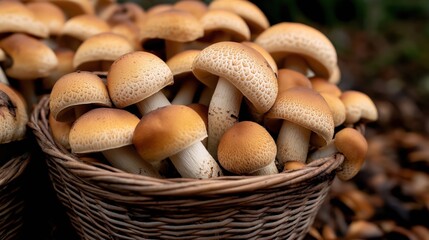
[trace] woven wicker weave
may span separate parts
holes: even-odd
[[[344,157],[339,154],[333,157],[316,160],[304,168],[290,172],[267,176],[248,177],[244,176],[227,176],[213,179],[203,180],[178,178],[170,179],[158,179],[126,173],[106,165],[100,164],[90,165],[79,161],[79,159],[63,148],[55,143],[51,136],[48,124],[49,107],[48,109],[49,96],[44,96],[34,110],[29,124],[40,146],[45,153],[51,179],[60,200],[68,210],[68,214],[75,229],[83,239],[300,239],[304,238],[328,192],[336,171]]]
[[[23,177],[26,167],[29,163],[30,155],[26,153],[16,157],[11,158],[2,165],[0,167],[0,239],[16,239],[21,232],[23,223],[24,202],[23,183]]]

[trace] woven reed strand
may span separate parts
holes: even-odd
[[[268,176],[228,176],[205,180],[180,178],[158,179],[126,173],[106,165],[100,164],[90,165],[82,162],[68,151],[55,143],[50,133],[48,122],[49,107],[49,96],[45,95],[40,101],[33,111],[29,125],[46,156],[50,176],[58,197],[62,203],[68,210],[68,214],[75,229],[83,239],[301,239],[305,236],[328,192],[336,171],[345,158],[340,154],[327,158],[315,160],[302,169]]]

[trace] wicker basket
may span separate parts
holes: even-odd
[[[50,176],[60,202],[66,207],[71,221],[78,234],[84,239],[300,239],[304,238],[329,191],[336,170],[345,158],[340,154],[332,157],[317,160],[302,169],[269,176],[248,177],[244,176],[227,176],[214,179],[203,180],[179,178],[169,179],[158,179],[126,173],[104,164],[96,164],[92,165],[82,162],[68,151],[55,143],[50,133],[48,124],[49,104],[49,97],[45,95],[34,109],[29,125],[46,156]]]
[[[25,198],[23,188],[24,177],[26,168],[30,160],[30,153],[25,153],[18,156],[11,157],[0,166],[0,233],[1,239],[16,239],[22,233],[24,213]]]

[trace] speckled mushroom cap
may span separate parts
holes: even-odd
[[[48,27],[42,22],[35,17],[32,11],[27,8],[23,3],[15,1],[0,1],[0,33],[5,33],[20,32],[32,35],[37,37],[44,38],[48,37],[49,33]]]
[[[171,70],[174,77],[180,77],[183,75],[192,74],[192,68],[193,62],[196,57],[200,52],[200,50],[195,50],[189,49],[191,50],[185,50],[175,55],[166,61],[166,63]]]
[[[165,86],[173,84],[173,76],[171,70],[163,60],[151,53],[143,51],[135,51],[121,56],[112,64],[107,76],[107,87],[111,98],[115,106],[121,108],[137,103],[143,100],[164,88]]]
[[[104,32],[92,36],[82,42],[82,43],[76,51],[73,61],[73,68],[81,70],[92,70],[91,65],[93,66],[96,62],[107,61],[112,62],[117,59],[121,56],[127,53],[134,51],[133,45],[124,37],[118,34],[113,33],[109,32]]]
[[[39,40],[23,33],[14,33],[0,41],[0,48],[2,48],[13,61],[11,66],[5,69],[6,74],[7,76],[21,80],[31,80],[47,76],[58,66],[58,61],[53,50]]]
[[[311,77],[310,79],[313,89],[318,92],[321,93],[323,92],[328,93],[337,97],[339,97],[342,93],[341,89],[335,84],[331,82],[330,82],[326,79],[319,77]]]
[[[271,26],[259,35],[255,40],[255,42],[263,47],[271,54],[278,64],[289,54],[297,54],[302,57],[304,57],[311,69],[317,76],[328,78],[332,75],[337,64],[337,53],[331,41],[322,33],[318,30],[310,26],[301,23],[283,22]]]
[[[26,126],[28,122],[28,118],[27,107],[26,103],[22,96],[16,91],[12,88],[6,84],[0,83],[0,144],[16,141],[20,140],[24,138],[26,134]]]
[[[234,13],[226,10],[213,9],[206,12],[200,19],[203,26],[204,32],[204,37],[199,40],[209,40],[214,37],[221,32],[222,32],[228,35],[230,39],[228,40],[237,42],[246,41],[250,40],[250,32],[249,28],[246,23],[241,17]]]
[[[272,163],[275,159],[277,151],[277,147],[274,140],[264,127],[254,122],[248,121],[242,121],[231,126],[221,137],[218,148],[218,159],[220,164],[227,170],[233,173],[240,175],[248,174],[256,171]]]
[[[53,87],[51,92],[49,106],[54,118],[58,121],[69,121],[74,120],[74,107],[83,105],[94,104],[103,107],[111,107],[112,105],[107,89],[101,78],[91,72],[81,71],[77,71],[64,75],[59,79],[57,81]]]
[[[59,7],[63,10],[66,15],[67,18],[72,18],[76,16],[81,15],[90,14],[94,16],[95,12],[94,6],[91,0],[50,0],[50,3],[51,2]]]
[[[208,5],[209,9],[221,9],[231,11],[243,18],[249,27],[251,32],[255,34],[259,34],[270,26],[269,22],[266,16],[258,6],[253,3],[249,1],[233,0],[227,1],[213,1]]]
[[[324,98],[328,105],[331,110],[333,117],[335,127],[339,126],[344,123],[344,122],[346,118],[346,111],[345,107],[343,103],[338,96],[335,96],[329,93],[323,92],[320,93],[323,98]]]
[[[321,95],[313,90],[305,87],[293,87],[279,94],[274,105],[266,115],[266,118],[271,118],[282,119],[292,122],[308,129],[315,133],[323,139],[325,145],[332,140],[334,133],[334,123],[330,108]]]
[[[378,118],[378,112],[376,107],[374,103],[369,96],[362,92],[354,90],[347,90],[342,93],[340,97],[341,101],[344,103],[346,110],[346,116],[345,123],[350,124],[355,123],[359,121],[368,122],[376,121]]]
[[[56,5],[50,2],[46,1],[47,2],[30,2],[26,4],[27,8],[32,11],[35,16],[38,20],[42,22],[48,27],[50,36],[58,36],[60,33],[66,21],[66,17],[62,9]]]
[[[70,145],[72,153],[82,153],[101,152],[105,150],[114,149],[133,144],[132,143],[133,132],[136,126],[139,122],[139,118],[135,115],[123,109],[111,108],[97,108],[87,112],[78,118],[73,125],[70,131],[69,138]]]
[[[241,43],[252,48],[260,53],[266,60],[268,62],[275,73],[278,74],[278,67],[275,61],[269,53],[261,46],[260,45],[250,41],[243,41]]]
[[[209,86],[215,87],[218,78],[221,77],[231,82],[254,106],[256,110],[261,113],[268,111],[274,103],[278,90],[277,78],[271,67],[261,54],[252,48],[240,43],[226,41],[213,44],[203,49],[193,62],[193,73],[199,80]]]
[[[66,21],[61,32],[60,37],[64,37],[66,36],[77,39],[83,41],[92,36],[104,32],[110,32],[110,26],[104,21],[100,18],[95,15],[89,14],[81,14],[83,15],[78,15],[71,18]]]
[[[169,105],[152,111],[142,117],[135,129],[133,139],[133,143],[141,157],[146,161],[155,162],[169,157],[187,148],[195,143],[200,141],[207,137],[207,131],[203,120],[196,111],[191,108],[184,105]]]
[[[200,21],[190,13],[185,11],[177,10],[173,9],[169,9],[152,15],[148,15],[146,19],[142,25],[142,30],[140,36],[142,46],[147,40],[152,39],[165,39],[178,42],[188,42],[193,41],[203,36],[204,32],[203,27]]]

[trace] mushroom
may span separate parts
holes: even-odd
[[[258,44],[254,43],[256,42],[246,41],[241,42],[241,43],[252,48],[260,53],[265,59],[269,64],[273,70],[275,74],[278,74],[278,69],[277,65],[275,61],[272,57],[270,53],[266,51],[263,47]]]
[[[248,99],[257,113],[261,114],[268,111],[274,103],[278,90],[277,79],[271,67],[261,54],[252,48],[240,43],[227,41],[213,44],[202,50],[199,55],[195,58],[193,65],[193,73],[200,81],[205,82],[207,86],[216,85],[209,107],[208,149],[211,154],[216,158],[219,139],[228,128],[238,121],[241,103],[244,95]]]
[[[143,51],[136,51],[122,55],[112,64],[107,76],[107,87],[111,98],[115,106],[119,108],[123,108],[135,104],[142,115],[161,107],[171,104],[161,91],[165,86],[173,84],[173,76],[171,71],[167,64],[162,59],[151,53]]]
[[[45,92],[50,93],[53,87],[57,80],[61,78],[64,75],[70,73],[74,71],[73,62],[74,54],[76,53],[72,50],[67,48],[56,48],[54,51],[55,55],[57,59],[58,63],[57,67],[47,76],[42,78],[42,82],[43,88]]]
[[[117,3],[111,4],[107,7],[102,10],[98,15],[102,19],[112,26],[121,23],[130,22],[135,24],[139,24],[139,22],[143,21],[146,16],[144,9],[136,2],[124,2],[122,3]]]
[[[340,98],[335,96],[328,93],[323,92],[319,94],[324,98],[328,105],[331,111],[333,118],[334,122],[334,126],[337,127],[344,123],[344,122],[346,118],[346,110],[344,105]]]
[[[203,145],[201,141],[208,136],[204,122],[198,114],[192,108],[182,105],[168,105],[150,112],[143,116],[135,129],[132,141],[142,159],[154,164],[167,158],[169,158],[180,175],[185,178],[211,178],[223,175],[221,168]]]
[[[275,159],[277,151],[276,144],[274,140],[264,127],[252,121],[242,121],[235,124],[225,131],[219,142],[218,151],[218,160],[222,167],[235,174],[242,175],[253,175],[255,176],[277,174],[278,170],[275,163]]]
[[[59,7],[63,10],[66,15],[67,20],[76,16],[89,14],[90,15],[94,15],[95,11],[94,6],[90,0],[50,0],[50,2],[51,2]]]
[[[114,33],[121,35],[127,39],[132,45],[135,51],[136,50],[141,50],[140,39],[140,30],[137,24],[130,22],[124,22],[113,25],[111,28],[111,32]]]
[[[3,67],[0,65],[0,82],[1,83],[8,85],[10,85],[9,81],[7,77],[4,72]],[[2,62],[7,61],[7,57],[5,52],[0,48],[0,63],[1,65]]]
[[[334,134],[334,124],[332,115],[328,105],[321,95],[310,88],[302,87],[293,87],[279,94],[272,108],[266,113],[266,118],[284,119],[277,138],[277,146],[278,150],[277,157],[281,165],[290,160],[305,162],[307,158],[307,154],[309,150],[310,137],[312,132],[318,134],[324,142],[325,145],[330,142]]]
[[[378,120],[378,114],[377,109],[374,103],[369,96],[362,92],[354,90],[347,90],[342,93],[340,97],[341,101],[344,103],[346,110],[346,115],[345,124],[352,124],[356,123],[360,121],[365,122],[370,122]]]
[[[207,130],[208,128],[208,108],[206,105],[199,103],[193,103],[186,105],[191,108],[199,114],[199,115],[203,120],[205,124]],[[207,138],[204,138],[202,141],[203,144],[206,148],[207,146]]]
[[[108,108],[100,107],[89,111],[84,114],[75,121],[70,130],[69,141],[72,153],[79,154],[101,152],[112,165],[117,168],[130,173],[159,178],[160,176],[149,163],[141,159],[134,148],[132,144],[133,133],[136,126],[139,122],[139,118],[133,114],[125,110],[114,108]]]
[[[66,149],[70,149],[69,136],[70,130],[73,123],[73,121],[65,122],[57,121],[53,116],[52,112],[49,113],[48,121],[52,135],[53,139],[60,145]]]
[[[189,12],[190,13],[196,17],[198,19],[199,19],[207,12],[208,8],[208,6],[203,1],[185,0],[179,0],[173,4],[173,8],[176,9]]]
[[[336,97],[340,97],[342,93],[342,90],[335,84],[330,82],[326,79],[319,77],[311,77],[309,79],[314,90],[320,93],[328,93]]]
[[[74,121],[84,113],[88,111],[95,106],[100,107],[111,107],[112,105],[106,86],[100,77],[91,72],[83,71],[77,71],[79,72],[74,72],[64,75],[56,82],[51,91],[49,105],[50,110],[54,117],[57,121],[66,122]]]
[[[342,153],[344,156],[344,161],[337,172],[337,175],[340,180],[346,181],[352,178],[359,172],[361,168],[364,163],[365,159],[368,149],[368,144],[364,136],[359,132],[353,128],[346,127],[339,131],[335,134],[335,138],[330,143],[325,146],[318,149],[309,155],[307,162],[310,162],[316,159],[322,158],[326,157],[331,156],[337,153]]]

